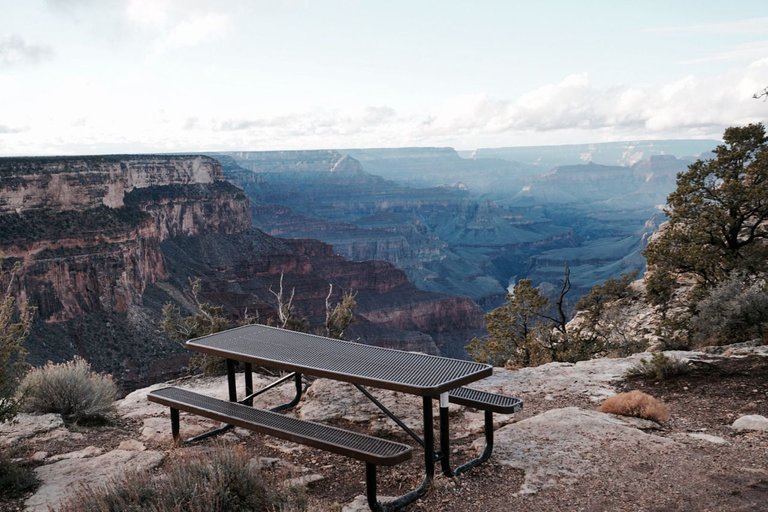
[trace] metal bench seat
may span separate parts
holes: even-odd
[[[306,421],[277,413],[203,395],[184,389],[173,387],[166,387],[149,393],[148,400],[171,408],[173,438],[179,440],[178,410],[181,410],[290,441],[310,446],[346,456],[376,465],[394,465],[409,459],[413,449],[407,445],[314,422]]]
[[[449,401],[453,403],[486,411],[503,414],[512,414],[521,410],[523,406],[522,400],[515,398],[465,387],[461,387],[453,390],[449,393]]]
[[[454,403],[484,411],[484,428],[485,446],[480,456],[465,463],[454,470],[450,465],[449,456],[449,431],[443,426],[447,424],[448,409],[447,404],[440,406],[441,424],[441,464],[445,475],[454,476],[462,473],[486,461],[490,458],[493,448],[494,437],[493,422],[493,413],[510,414],[520,411],[523,407],[522,400],[515,398],[465,387],[461,387],[450,391],[448,397],[448,401]]]

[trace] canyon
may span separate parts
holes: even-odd
[[[210,155],[222,162],[226,178],[241,187],[251,199],[254,225],[275,236],[294,238],[314,237],[332,245],[336,252],[351,260],[386,260],[403,269],[414,284],[424,290],[468,297],[487,310],[501,303],[509,287],[519,278],[531,278],[538,287],[551,293],[559,289],[566,263],[571,267],[572,303],[596,284],[626,272],[643,272],[645,262],[641,254],[649,236],[665,218],[662,210],[667,194],[674,189],[676,174],[716,145],[716,141],[642,141],[638,142],[523,148],[482,149],[462,154],[451,148],[410,148],[295,151],[232,152]]]
[[[248,315],[267,322],[275,318],[275,299],[270,290],[277,289],[282,275],[287,290],[295,290],[295,310],[315,330],[324,322],[326,296],[332,283],[335,301],[344,290],[356,293],[356,320],[347,332],[350,340],[412,350],[460,355],[467,340],[482,331],[482,311],[471,300],[417,289],[402,271],[387,262],[353,262],[335,254],[331,246],[315,240],[281,240],[252,227],[249,199],[243,191],[226,180],[220,162],[202,155],[120,155],[77,157],[3,158],[0,162],[0,249],[5,270],[19,264],[18,279],[9,284],[7,271],[3,285],[12,286],[19,299],[35,308],[35,324],[27,342],[30,362],[61,361],[79,355],[89,360],[95,369],[112,373],[128,389],[185,371],[187,352],[159,329],[162,305],[171,302],[185,311],[194,311],[189,279],[201,279],[201,300],[222,305],[233,321]]]

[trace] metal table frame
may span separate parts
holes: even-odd
[[[289,409],[298,404],[303,392],[302,375],[311,375],[351,383],[417,442],[424,450],[425,475],[421,483],[415,490],[386,503],[377,503],[375,485],[368,489],[368,501],[373,510],[396,510],[416,500],[426,493],[434,477],[435,463],[440,461],[443,474],[451,476],[487,460],[486,453],[453,471],[449,461],[450,447],[448,403],[449,391],[492,375],[492,366],[473,362],[354,343],[260,325],[249,325],[191,340],[186,343],[188,349],[227,359],[229,401],[237,401],[236,366],[238,361],[245,363],[245,397],[238,402],[252,405],[254,397],[290,380],[294,381],[296,393],[292,400],[271,410],[278,411]],[[422,396],[423,439],[372,395],[364,385]],[[253,391],[252,366],[256,365],[291,372],[264,388]],[[433,398],[439,398],[440,451],[434,450]],[[190,439],[197,440],[220,433],[232,427],[227,426]]]

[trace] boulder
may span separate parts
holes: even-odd
[[[734,421],[731,428],[739,430],[768,431],[768,418],[760,415],[745,415]]]
[[[164,457],[163,453],[156,451],[141,451],[113,450],[98,456],[86,458],[70,458],[39,467],[35,471],[42,483],[36,493],[25,501],[26,512],[45,512],[55,509],[82,486],[102,485],[115,478],[119,478],[127,471],[133,471],[140,472],[147,471],[159,465]]]
[[[632,450],[641,449],[649,451],[666,450],[676,445],[673,440],[646,433],[620,418],[608,414],[572,407],[550,410],[538,415],[504,427],[496,432],[494,457],[499,462],[525,471],[524,483],[515,494],[531,494],[548,487],[576,482],[581,477],[600,473],[617,459],[617,455],[606,456],[610,450]],[[476,445],[479,449],[482,441],[476,441]]]

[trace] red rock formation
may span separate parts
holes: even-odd
[[[322,325],[329,282],[338,290],[357,290],[359,318],[350,331],[354,339],[386,346],[438,353],[439,347],[430,333],[438,334],[443,345],[445,332],[461,332],[482,326],[481,312],[470,300],[433,294],[416,289],[402,272],[386,262],[350,262],[335,254],[331,246],[312,240],[278,240],[251,228],[248,198],[240,189],[224,181],[217,161],[202,156],[129,156],[0,159],[0,251],[7,260],[23,262],[18,294],[37,308],[37,324],[30,340],[30,356],[35,363],[84,355],[98,369],[111,371],[130,387],[178,370],[180,349],[157,331],[160,306],[168,300],[184,305],[190,276],[203,279],[203,299],[222,304],[234,315],[246,308],[267,317],[273,314],[274,298],[269,291],[284,273],[286,287],[295,288],[297,311],[314,327]],[[346,163],[341,160],[338,172],[351,172]]]

